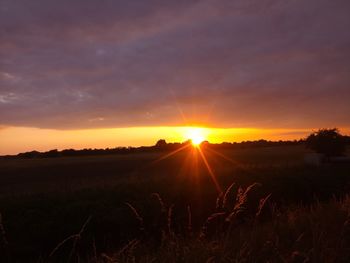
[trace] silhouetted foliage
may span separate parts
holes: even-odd
[[[162,147],[167,146],[167,144],[165,140],[163,139],[159,139],[161,140],[158,140],[155,146],[158,147]]]
[[[35,158],[40,157],[40,155],[41,153],[37,151],[32,151],[30,152],[20,153],[19,152],[18,157],[25,158]]]
[[[59,153],[57,149],[53,149],[55,150],[51,150],[47,152],[46,152],[44,157],[58,157],[59,155]]]
[[[343,155],[346,149],[346,144],[345,137],[341,135],[337,127],[332,129],[320,129],[316,132],[313,133],[308,136],[305,142],[307,147],[319,153],[323,154],[328,157],[334,156],[338,156]]]

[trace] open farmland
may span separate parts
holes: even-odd
[[[280,146],[242,149],[211,149],[203,147],[203,152],[209,165],[210,171],[195,147],[187,148],[172,155],[167,152],[161,152],[97,156],[28,159],[1,159],[0,164],[0,206],[7,242],[5,256],[16,262],[37,262],[40,258],[44,261],[65,262],[69,258],[73,244],[70,240],[57,249],[51,257],[48,256],[60,242],[80,230],[85,221],[89,219],[79,242],[79,248],[75,249],[71,260],[101,260],[101,252],[111,256],[132,240],[140,242],[132,257],[140,259],[145,254],[149,255],[148,263],[161,254],[162,258],[171,257],[168,250],[164,251],[165,242],[154,237],[154,233],[165,232],[159,222],[161,217],[153,193],[162,199],[167,210],[171,208],[171,230],[176,237],[182,239],[178,244],[183,250],[187,246],[194,246],[195,254],[208,249],[209,244],[201,243],[193,237],[199,236],[204,223],[211,214],[216,211],[216,200],[218,193],[213,178],[213,174],[222,192],[233,182],[244,189],[255,182],[261,184],[258,189],[259,197],[263,198],[271,194],[269,201],[270,206],[287,218],[287,213],[307,218],[310,212],[307,207],[321,203],[329,204],[325,208],[319,205],[317,213],[321,213],[321,209],[334,210],[338,220],[343,224],[346,220],[346,208],[345,201],[335,201],[349,193],[350,179],[350,166],[346,164],[333,165],[329,164],[318,167],[304,166],[303,157],[307,151],[301,146]],[[146,238],[140,231],[139,223],[133,212],[127,204],[131,205],[142,217],[150,238]],[[189,208],[191,215],[191,242],[186,236]],[[226,255],[233,259],[244,244],[235,244],[237,251],[232,251]],[[267,229],[261,229],[256,233],[245,233],[244,235],[259,235],[259,242],[263,242],[263,232]],[[304,246],[303,254],[313,245],[309,239]],[[226,250],[213,252],[215,257],[225,256]],[[291,229],[294,238],[302,229]],[[333,230],[326,228],[332,235],[340,229]],[[214,255],[204,254],[207,259]],[[249,231],[242,225],[242,231]],[[203,257],[197,262],[205,262]],[[187,254],[186,258],[195,257]],[[294,251],[283,251],[287,254]],[[332,218],[324,218],[325,222]],[[293,226],[286,224],[286,228]],[[318,216],[312,215],[315,220]]]

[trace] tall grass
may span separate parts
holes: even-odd
[[[137,204],[125,203],[126,207],[136,222],[135,236],[117,250],[101,253],[96,251],[95,242],[92,246],[93,250],[88,256],[82,255],[78,248],[89,223],[95,219],[89,217],[78,232],[68,237],[58,244],[47,257],[41,257],[39,262],[50,262],[125,263],[138,262],[142,263],[161,262],[173,263],[178,262],[190,263],[209,262],[284,262],[292,263],[307,262],[350,262],[350,196],[346,196],[340,199],[333,199],[327,202],[316,202],[307,206],[298,205],[276,208],[271,198],[271,194],[265,195],[260,190],[261,184],[255,183],[243,188],[236,183],[230,185],[223,194],[217,197],[213,212],[207,216],[199,229],[193,227],[193,211],[197,209],[188,205],[184,208],[185,212],[185,220],[180,220],[174,205],[166,203],[158,193],[151,194],[150,201],[154,215],[151,220],[144,218],[143,213],[136,208]],[[0,220],[0,239],[2,249],[8,245],[5,232],[5,228]],[[70,247],[64,258],[60,253],[63,247]],[[1,262],[11,262],[9,257],[5,257],[1,254]]]
[[[169,231],[173,235],[164,235],[160,243],[155,247],[151,236],[139,238],[135,237],[132,241],[118,252],[108,256],[104,255],[102,262],[237,262],[289,262],[293,263],[306,262],[350,262],[350,197],[347,196],[340,200],[334,200],[324,203],[317,202],[310,206],[298,206],[286,208],[276,209],[270,201],[271,194],[261,197],[258,190],[260,185],[255,183],[244,189],[233,183],[223,195],[218,197],[216,209],[205,221],[201,229],[196,233],[192,233],[191,211],[188,207],[188,225],[187,229],[192,234],[179,233],[175,235],[168,223]],[[168,222],[173,220],[172,211],[168,215]],[[163,207],[167,206],[162,201]],[[140,216],[138,212],[133,214]]]

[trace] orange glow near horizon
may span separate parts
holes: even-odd
[[[136,127],[72,130],[64,130],[44,129],[24,127],[0,127],[0,155],[15,154],[22,152],[37,150],[38,151],[46,151],[52,149],[56,149],[60,150],[64,149],[105,148],[112,148],[120,146],[147,146],[154,145],[158,139],[164,139],[168,142],[183,142],[190,139],[196,144],[200,143],[204,140],[208,140],[210,143],[235,142],[264,139],[269,140],[287,140],[303,138],[313,131],[310,129],[268,129],[246,128],[220,128],[173,126],[155,126],[153,127]],[[350,131],[341,129],[341,133]]]

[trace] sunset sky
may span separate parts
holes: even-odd
[[[255,139],[298,139],[315,129],[325,127],[339,127],[343,133],[350,133],[350,0],[229,0],[177,1],[59,0],[0,0],[0,154],[14,154],[22,151],[72,148],[150,145],[160,138],[175,141],[186,139],[186,126],[208,127],[207,138],[213,142]]]

